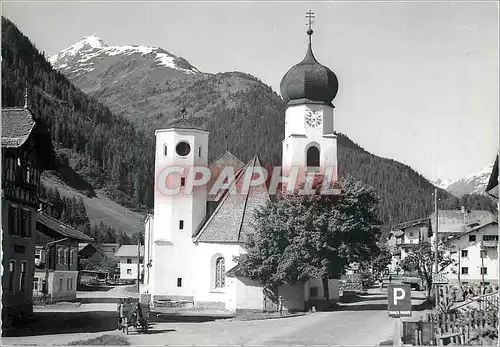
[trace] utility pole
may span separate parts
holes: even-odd
[[[140,256],[141,256],[140,254],[141,242],[139,237],[138,244],[138,250],[137,248],[138,253],[137,272],[137,289],[139,293],[140,291]]]
[[[485,276],[484,269],[484,259],[485,253],[484,240],[481,240],[481,248],[480,252],[481,256],[481,267],[482,281],[480,288],[481,288],[481,292],[480,295],[483,295],[484,291],[484,274]]]
[[[462,247],[458,246],[458,277],[459,286],[461,286],[461,248]]]
[[[436,278],[439,271],[438,256],[438,248],[439,240],[438,233],[439,227],[438,222],[439,224],[438,209],[438,191],[436,187],[434,194],[435,214],[435,226],[436,224],[435,231],[435,270]],[[435,299],[436,307],[438,307],[439,295],[439,289],[437,284],[433,283],[435,287]]]

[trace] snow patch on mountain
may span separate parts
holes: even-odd
[[[488,183],[491,174],[493,169],[493,164],[489,164],[482,169],[478,172],[474,174],[469,175],[450,184],[446,189],[450,193],[454,195],[459,197],[466,194],[481,194],[485,193],[485,189]]]
[[[435,186],[442,189],[446,190],[450,184],[451,185],[453,182],[454,181],[447,179],[443,179],[439,178],[435,180],[430,180],[431,183]]]
[[[135,54],[139,54],[143,56],[153,55],[151,57],[157,64],[180,71],[184,73],[199,73],[201,72],[183,59],[172,54],[159,47],[137,46],[108,46],[101,38],[94,36],[90,36],[85,38],[73,45],[52,56],[48,59],[54,68],[68,72],[87,72],[93,70],[93,64],[98,60],[120,55],[129,56]]]

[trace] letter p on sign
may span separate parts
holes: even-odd
[[[388,285],[388,309],[390,317],[411,317],[411,289],[410,285],[406,284],[402,285],[397,284],[393,285]]]

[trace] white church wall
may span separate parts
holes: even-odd
[[[241,278],[235,278],[236,290],[236,310],[263,310],[264,306],[264,295],[262,286],[257,282],[249,279]]]
[[[324,295],[323,284],[321,279],[310,279],[304,287],[304,296],[306,301],[317,300],[324,300]],[[339,300],[339,293],[340,283],[339,279],[329,279],[328,283],[328,287],[329,296],[330,300],[336,301]]]

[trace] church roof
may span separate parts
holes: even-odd
[[[4,108],[1,113],[2,133],[2,147],[13,148],[17,148],[23,145],[29,137],[36,123],[31,114],[27,108]]]
[[[258,172],[263,165],[257,155],[249,163],[236,174],[235,180],[227,191],[223,195],[219,204],[212,215],[209,217],[195,237],[194,242],[244,242],[247,235],[253,230],[252,225],[253,215],[255,208],[269,201],[270,197],[265,183],[258,186],[242,189],[245,176],[245,172]]]
[[[169,127],[169,128],[178,129],[185,129],[196,130],[207,131],[203,127],[194,125],[194,123],[190,120],[185,119],[184,117],[173,122]]]
[[[221,172],[224,168],[229,167],[233,168],[235,175],[246,165],[230,152],[226,151],[209,164],[209,168],[211,171],[211,178],[208,184],[209,190],[209,201],[219,201],[222,196],[226,190],[224,189],[220,189],[214,194],[210,194],[212,188],[215,183]]]

